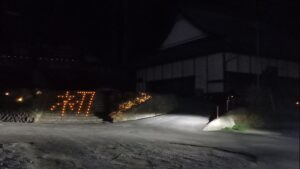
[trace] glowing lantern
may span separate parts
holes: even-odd
[[[123,112],[127,111],[128,110],[129,110],[135,106],[137,106],[141,104],[146,102],[152,98],[151,96],[145,93],[141,92],[135,99],[127,101],[127,102],[122,103],[118,106],[118,110],[114,112],[110,113],[110,116],[121,116]]]
[[[62,99],[62,101],[51,106],[50,109],[51,111],[55,111],[59,106],[61,107],[60,112],[61,110],[61,116],[65,116],[64,115],[68,109],[69,110],[73,112],[76,111],[78,116],[81,113],[85,113],[85,116],[88,116],[90,112],[94,99],[96,92],[92,91],[77,91],[76,94],[72,95],[71,96],[69,91],[66,91],[65,95],[58,95],[57,98]]]

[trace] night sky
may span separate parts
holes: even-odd
[[[254,42],[257,19],[260,22],[262,49],[268,51],[267,53],[272,55],[279,52],[272,52],[276,46],[283,45],[282,50],[289,55],[296,55],[300,52],[298,48],[300,36],[299,32],[300,28],[298,15],[299,11],[299,2],[295,0],[288,1],[272,0],[259,1],[258,5],[255,1],[228,1],[212,0],[208,1],[186,0],[179,1],[163,0],[141,1],[136,0],[110,1],[98,1],[94,0],[86,1],[48,0],[41,1],[35,0],[24,1],[14,0],[2,0],[1,11],[1,51],[5,53],[15,52],[21,48],[33,53],[39,51],[46,55],[48,48],[61,48],[59,47],[70,48],[79,54],[83,50],[88,53],[99,56],[116,55],[117,58],[121,55],[140,56],[145,53],[157,50],[167,35],[175,21],[178,14],[183,15],[200,28],[212,35],[217,35],[230,41],[231,46],[237,45],[237,48],[251,48]],[[243,46],[239,46],[240,42]]]
[[[200,1],[196,0],[153,0],[149,1],[133,0],[105,0],[99,1],[95,0],[83,1],[57,0],[29,0],[25,1],[17,0],[0,0],[0,21],[1,25],[0,32],[0,55],[23,56],[34,58],[68,57],[82,64],[88,61],[94,62],[92,58],[96,58],[95,64],[99,64],[117,69],[126,69],[128,74],[133,74],[135,69],[148,63],[159,64],[158,61],[166,62],[161,56],[165,53],[176,60],[176,54],[181,55],[188,51],[192,53],[199,49],[209,52],[223,51],[255,55],[258,54],[265,57],[278,58],[293,60],[298,60],[300,51],[300,24],[298,16],[300,7],[298,0],[269,0],[257,1],[251,0],[241,1],[227,0],[229,1],[213,0]],[[207,37],[198,41],[187,48],[179,46],[177,50],[170,52],[160,50],[161,45],[168,35],[179,16],[183,17],[208,35]]]

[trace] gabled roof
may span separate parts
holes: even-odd
[[[187,43],[195,40],[202,39],[207,37],[207,34],[203,32],[203,31],[199,29],[191,23],[185,18],[181,16],[179,16],[177,20],[169,34],[163,43],[161,47],[163,49],[174,47],[179,45]]]

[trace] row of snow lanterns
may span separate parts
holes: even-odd
[[[76,95],[72,95],[71,96],[70,91],[66,91],[64,95],[58,95],[57,98],[62,99],[62,101],[55,104],[50,107],[50,111],[54,111],[59,107],[61,107],[60,111],[61,113],[61,117],[64,117],[67,110],[69,107],[69,110],[74,111],[75,106],[76,104],[78,105],[77,110],[77,115],[78,115],[82,112],[84,112],[86,117],[89,116],[91,110],[92,104],[93,104],[96,92],[94,91],[78,91],[75,93],[81,95],[81,99],[79,100],[75,100],[73,99],[77,96]],[[86,103],[86,102],[87,95],[90,95],[90,97],[86,105],[83,104]],[[83,111],[82,107],[86,107],[86,109],[87,110]]]

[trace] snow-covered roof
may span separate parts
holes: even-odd
[[[174,25],[168,36],[163,43],[161,47],[163,49],[169,48],[172,47],[186,43],[192,41],[200,39],[207,37],[207,34],[202,31],[192,24],[182,16],[179,16],[176,23]]]

